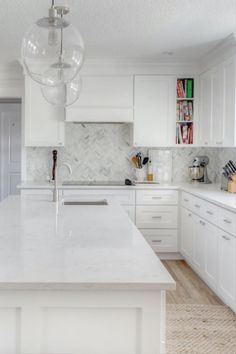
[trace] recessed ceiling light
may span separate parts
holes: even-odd
[[[174,52],[170,51],[165,51],[161,53],[164,55],[169,56],[170,56],[174,54]]]

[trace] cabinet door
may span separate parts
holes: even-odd
[[[184,257],[191,261],[192,255],[193,232],[193,215],[191,212],[184,208],[182,208],[181,213],[181,253],[182,253]]]
[[[217,146],[221,146],[223,145],[224,135],[224,131],[223,108],[223,78],[222,71],[220,66],[217,66],[216,68],[212,70],[211,74],[212,86],[212,100],[211,105],[212,105],[211,138],[211,145]],[[209,104],[210,106],[210,102],[209,100]]]
[[[223,298],[230,307],[235,306],[235,295],[236,269],[235,271],[236,265],[236,239],[229,234],[219,230],[219,250],[218,254],[219,272],[218,289]]]
[[[197,216],[194,216],[193,229],[193,263],[196,269],[199,273],[202,273],[204,268],[204,240],[205,236],[204,235],[205,231],[204,226],[205,226],[205,222],[201,221],[203,220]]]
[[[24,103],[25,117],[25,146],[42,147],[53,146],[64,146],[64,108],[54,106],[48,103],[42,95],[40,85],[38,84],[28,77],[25,77],[25,99]]]
[[[175,106],[175,81],[174,77],[168,76],[160,76],[156,75],[148,76],[135,76],[134,113],[134,146],[169,146],[175,144],[175,116],[174,112]]]
[[[218,261],[217,263],[218,249],[218,231],[217,227],[214,226],[207,222],[203,222],[203,234],[205,246],[204,247],[205,260],[204,261],[204,276],[206,280],[211,286],[216,287],[217,277],[217,269]]]
[[[211,144],[211,129],[212,107],[212,83],[211,76],[210,72],[209,72],[202,74],[200,77],[200,107],[199,128],[199,142],[201,146],[206,146]]]
[[[235,98],[236,77],[235,58],[231,58],[230,60],[226,61],[223,65],[223,109],[224,131],[224,146],[235,146],[236,142],[235,119],[235,113],[236,96]]]

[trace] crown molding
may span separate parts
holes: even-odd
[[[82,75],[110,75],[108,74],[119,75],[150,74],[164,74],[168,75],[187,74],[193,74],[197,73],[197,63],[187,62],[152,62],[128,61],[117,61],[97,60],[93,60],[89,59],[84,62],[81,72]]]
[[[206,55],[198,62],[199,72],[199,73],[203,73],[204,71],[208,70],[214,66],[219,64],[225,60],[235,55],[236,53],[236,34],[232,33],[224,39],[212,50]]]

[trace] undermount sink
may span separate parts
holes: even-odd
[[[101,206],[108,205],[107,201],[105,200],[100,200],[96,201],[64,201],[63,203],[64,205],[68,205],[73,206],[71,205],[79,206],[77,205],[84,206]]]

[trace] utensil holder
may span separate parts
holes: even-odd
[[[236,193],[236,182],[234,181],[229,181],[228,184],[228,192],[232,193]]]
[[[136,181],[139,182],[144,182],[146,179],[146,170],[143,168],[139,168],[141,169],[135,169]]]
[[[228,183],[228,192],[232,193],[236,193],[236,174],[235,174],[232,176],[231,177],[232,181],[231,179]]]

